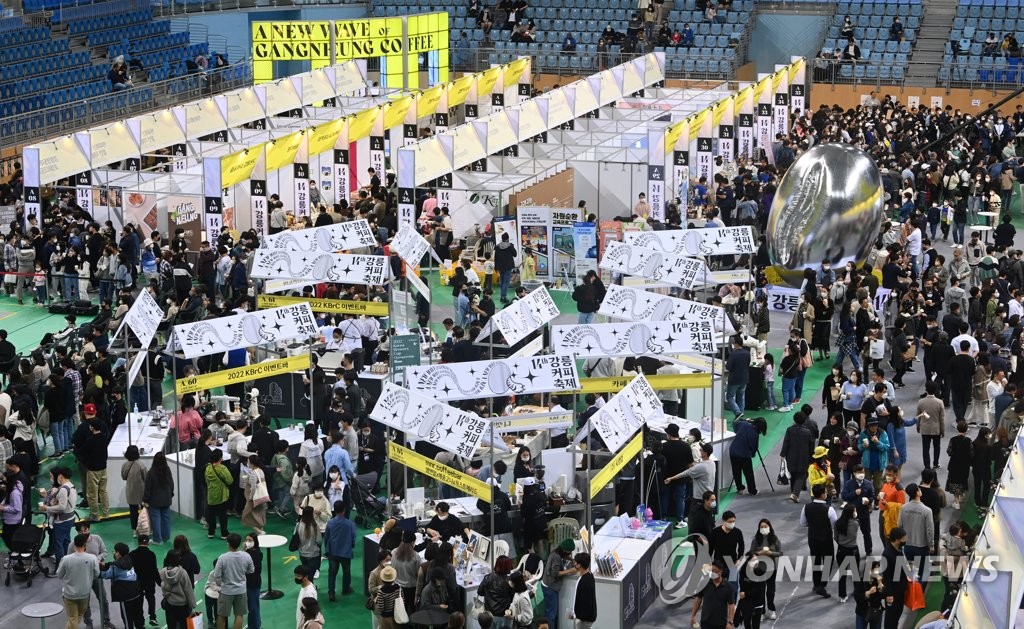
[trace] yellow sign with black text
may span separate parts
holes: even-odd
[[[621,449],[590,481],[590,496],[592,501],[602,489],[631,461],[638,455],[641,450],[643,442],[643,432],[641,431]]]
[[[314,312],[359,314],[377,317],[389,315],[388,303],[345,300],[323,299],[269,295],[262,294],[258,295],[257,304],[259,308],[274,308],[308,302]]]
[[[175,391],[179,396],[228,385],[241,383],[290,372],[308,369],[310,364],[310,358],[308,353],[288,358],[264,362],[237,368],[175,380]]]
[[[693,374],[662,374],[645,376],[648,382],[654,390],[683,389],[692,389],[707,388],[711,386],[712,379],[710,373],[695,373]],[[561,393],[589,393],[618,392],[632,381],[633,377],[606,377],[604,378],[589,378],[581,379],[581,389],[574,391],[567,391]]]
[[[464,493],[488,502],[492,500],[491,486],[480,480],[424,456],[414,451],[393,442],[389,442],[389,455],[392,461],[406,466],[427,476],[452,487]]]

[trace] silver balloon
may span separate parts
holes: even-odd
[[[771,260],[787,281],[798,286],[800,275],[806,267],[816,268],[827,258],[837,267],[851,260],[859,264],[866,258],[877,236],[884,214],[884,194],[880,173],[873,159],[863,151],[848,144],[828,143],[812,147],[792,164],[782,179],[771,206],[766,235],[768,252]]]

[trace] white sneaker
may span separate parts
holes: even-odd
[[[840,603],[844,603],[847,602],[848,598],[849,597],[840,597],[839,600]]]
[[[766,615],[766,619],[773,620],[777,619],[777,615],[775,611],[773,610],[769,610]]]
[[[320,575],[320,571],[318,570],[317,570],[314,575],[313,580],[318,579]]]
[[[675,529],[680,529],[687,528],[688,525],[686,520],[684,519],[685,520],[681,520],[675,524]]]

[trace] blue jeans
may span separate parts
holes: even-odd
[[[579,312],[578,315],[578,324],[590,324],[594,322],[596,314],[595,312],[591,312],[587,313]]]
[[[841,367],[847,354],[846,355],[844,345],[840,344],[835,359],[834,365]],[[848,355],[855,370],[860,370],[860,361],[857,352],[853,352]]]
[[[71,540],[71,533],[76,519],[72,518],[64,522],[54,524],[51,533],[51,538],[53,545],[52,549],[54,557],[55,565],[59,565],[62,558],[66,555],[68,546]]]
[[[62,424],[67,420],[56,421],[51,423],[50,431],[53,439],[54,449],[55,453],[62,452],[67,448],[64,439],[64,432]]]
[[[795,398],[796,378],[786,378],[784,377],[782,381],[783,403],[784,408],[792,405],[792,403]]]
[[[869,623],[865,616],[858,615],[855,616],[856,622],[856,629],[882,629],[882,619],[880,618],[876,621]]]
[[[965,223],[959,222],[953,222],[953,240],[954,244],[964,244]]]
[[[54,443],[55,451],[65,451],[70,450],[72,445],[71,441],[74,430],[74,421],[70,417],[51,425],[51,432],[54,437]],[[61,446],[57,450],[57,445],[58,435]]]
[[[114,293],[113,288],[112,281],[108,279],[101,279],[99,282],[99,299],[101,303],[110,299],[111,301]]]
[[[544,600],[544,609],[545,617],[550,620],[552,629],[557,629],[557,623],[559,616],[558,610],[559,606],[559,592],[546,586],[541,584]]]
[[[513,269],[500,271],[500,292],[502,301],[507,301],[507,294],[512,279]]]
[[[166,542],[170,540],[170,527],[171,513],[169,507],[157,507],[149,506],[149,510],[152,532],[152,542],[157,543]]]
[[[770,381],[765,383],[767,394],[767,399],[768,403],[771,408],[776,408],[777,406],[776,395],[774,385],[774,381]]]
[[[745,408],[745,395],[746,383],[734,384],[730,383],[727,387],[726,394],[726,402],[736,417],[742,414]]]
[[[63,278],[65,294],[65,301],[72,302],[79,300],[79,274],[65,274]]]
[[[662,507],[661,519],[667,519],[669,512],[669,506],[673,506],[676,517],[680,520],[686,519],[686,505],[689,498],[689,486],[684,482],[678,482],[664,488],[661,493]]]
[[[248,620],[248,629],[261,629],[260,592],[260,586],[247,586],[246,590],[247,594]]]
[[[352,592],[351,577],[351,558],[346,558],[334,556],[328,556],[329,567],[328,578],[328,590],[329,596],[334,596],[336,589],[336,583],[339,567],[341,568],[342,576],[342,592],[345,594]]]
[[[37,301],[41,304],[45,304],[47,300],[47,289],[45,284],[36,286]]]
[[[806,375],[806,370],[800,370],[797,375],[795,379],[795,395],[794,399],[798,399],[802,397],[802,393],[804,380]]]

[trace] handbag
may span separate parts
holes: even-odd
[[[881,339],[875,339],[870,341],[869,346],[869,357],[874,360],[879,360],[883,358],[885,353],[885,341]]]
[[[393,612],[394,621],[398,624],[408,624],[410,621],[409,615],[404,604],[404,598],[401,593],[400,593],[394,604],[394,614]]]
[[[254,506],[259,506],[267,503],[271,500],[265,482],[258,482],[252,491],[252,501]]]
[[[812,353],[808,347],[805,342],[801,342],[800,350],[803,352],[800,357],[800,364],[803,369],[807,369],[813,366],[813,358]]]
[[[288,548],[290,552],[295,552],[300,548],[301,544],[301,540],[298,533],[297,528],[296,529],[291,537],[289,543]]]
[[[150,535],[152,532],[151,524],[148,509],[142,507],[139,512],[136,529],[137,535]]]
[[[913,580],[908,580],[908,584],[903,603],[913,611],[919,611],[925,607],[925,600],[923,587],[919,581]]]
[[[788,485],[790,481],[788,473],[786,461],[783,459],[780,465],[780,470],[777,479],[777,483],[781,485]]]
[[[186,619],[186,629],[205,629],[205,616],[199,612],[195,612]]]
[[[868,607],[867,617],[868,621],[872,623],[876,623],[881,621],[884,615],[884,608],[878,607]]]
[[[368,610],[374,610],[376,606],[376,595],[367,595],[365,603],[365,608]]]

